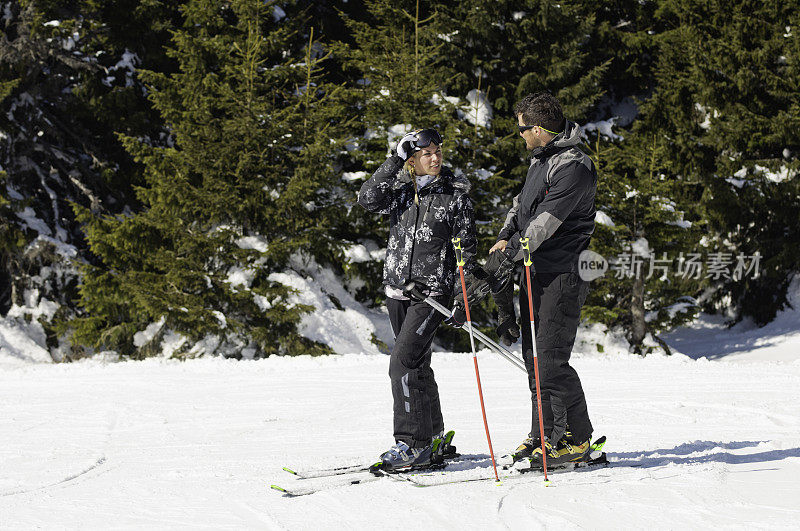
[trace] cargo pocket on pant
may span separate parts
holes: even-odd
[[[562,346],[567,347],[571,347],[574,342],[580,318],[581,308],[588,292],[585,288],[587,283],[581,279],[574,273],[564,273],[560,278],[561,294],[557,306],[560,324],[559,331],[559,339]]]

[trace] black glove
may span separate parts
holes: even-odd
[[[466,320],[466,312],[463,307],[463,300],[460,307],[456,305],[453,309],[451,316],[444,320],[444,323],[455,328],[461,328],[465,324]]]
[[[415,301],[424,301],[426,298],[425,291],[429,291],[427,287],[420,283],[413,281],[409,281],[403,286],[402,291],[405,296]]]
[[[465,274],[466,293],[470,308],[484,299],[491,292],[499,292],[509,284],[514,270],[514,262],[502,251],[494,251],[489,257],[483,267],[477,266],[469,273]],[[454,304],[454,310],[459,309],[462,313],[464,309],[463,293],[458,289]]]
[[[490,290],[490,285],[488,281],[489,275],[479,266],[473,269],[470,273],[465,273],[464,278],[466,289],[467,298],[471,308],[485,298]],[[454,299],[454,303],[453,314],[450,319],[454,319],[462,324],[466,321],[466,314],[462,289],[457,289]]]
[[[497,250],[490,254],[483,268],[488,276],[487,280],[493,293],[497,293],[503,290],[510,280],[514,269],[514,264],[513,257],[508,256],[505,251]]]
[[[517,322],[513,299],[514,283],[509,281],[506,286],[498,292],[493,293],[493,297],[498,310],[498,324],[496,332],[500,340],[507,346],[514,344],[520,336],[520,329]]]

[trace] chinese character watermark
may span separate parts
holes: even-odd
[[[586,249],[579,257],[578,270],[580,276],[583,280],[590,281],[604,276],[607,271],[611,271],[617,279],[627,278],[668,280],[670,275],[683,279],[699,280],[703,278],[714,280],[722,279],[739,281],[749,276],[754,279],[759,278],[761,257],[759,251],[752,255],[739,254],[734,256],[731,252],[710,252],[705,255],[698,253],[681,253],[671,257],[665,251],[659,258],[652,252],[647,257],[628,250],[607,261],[602,255]]]

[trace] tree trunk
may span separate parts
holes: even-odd
[[[642,344],[647,332],[647,328],[645,318],[644,295],[644,280],[638,276],[634,280],[632,290],[631,313],[632,320],[631,327],[631,335],[630,342],[637,354],[642,354]]]

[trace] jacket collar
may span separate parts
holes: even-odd
[[[549,142],[544,146],[540,146],[532,149],[529,153],[530,160],[537,159],[543,159],[563,150],[576,146],[581,142],[580,133],[580,127],[574,122],[565,119],[565,128]]]
[[[442,188],[448,186],[462,190],[466,192],[470,190],[471,185],[468,179],[462,175],[455,176],[448,166],[443,166],[439,176],[426,185],[423,189]],[[397,176],[398,184],[401,186],[412,183],[412,176],[403,168]]]

